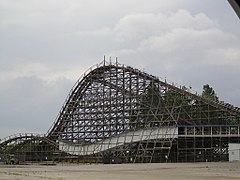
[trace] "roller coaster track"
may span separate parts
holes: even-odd
[[[165,80],[161,80],[157,77],[146,73],[137,69],[133,68],[129,66],[125,66],[118,63],[114,64],[110,63],[108,65],[106,61],[92,67],[81,76],[71,90],[64,103],[56,119],[48,131],[46,136],[50,139],[57,140],[53,136],[58,137],[59,134],[63,132],[63,129],[67,124],[69,122],[64,119],[64,115],[69,111],[70,107],[77,103],[77,99],[81,99],[87,88],[91,85],[92,81],[99,82],[117,90],[125,93],[123,94],[134,94],[134,93],[110,83],[105,81],[101,76],[107,71],[111,71],[112,68],[116,68],[136,75],[146,80],[152,81],[158,83],[167,89],[171,90],[195,100],[208,104],[225,112],[229,113],[234,116],[236,115],[239,116],[240,114],[240,108],[236,107],[224,102],[220,101],[214,101],[204,98],[196,92],[191,89],[189,89],[184,86],[179,86],[174,83],[170,83]]]
[[[55,147],[58,147],[57,143],[49,139],[44,135],[32,133],[20,133],[12,135],[11,135],[5,138],[0,141],[0,147],[2,147],[8,144],[15,143],[18,141],[36,140],[40,140],[46,143]]]
[[[144,129],[136,131],[132,131],[124,133],[121,134],[104,140],[93,144],[86,145],[82,145],[74,144],[62,141],[59,141],[59,150],[66,152],[73,155],[80,155],[80,156],[96,154],[97,153],[106,151],[110,149],[128,144],[142,141],[160,139],[172,139],[177,138],[178,130],[176,127],[161,127],[163,128],[148,129]]]
[[[179,126],[185,128],[190,128],[194,129],[193,133],[188,134],[186,130],[184,134],[178,134],[178,127],[167,127],[155,128],[143,129],[136,131],[132,131],[128,132],[109,138],[103,140],[99,142],[92,144],[75,144],[70,142],[64,141],[59,140],[59,150],[67,153],[73,155],[83,156],[96,154],[102,152],[118,147],[138,142],[152,140],[164,140],[168,139],[168,140],[180,138],[207,138],[240,138],[240,125],[232,126],[228,126],[224,125],[218,126]],[[211,130],[208,132],[203,132],[204,127]],[[202,129],[201,132],[196,133],[196,129]],[[171,147],[159,147],[165,149]],[[214,128],[217,132],[212,132]],[[233,131],[233,127],[235,131]]]
[[[209,114],[217,112],[216,121],[220,125],[229,125],[229,121],[235,118],[236,122],[240,116],[240,109],[222,101],[214,101],[204,98],[195,91],[149,74],[129,66],[125,66],[118,63],[104,62],[92,67],[83,74],[75,84],[66,98],[60,111],[52,125],[45,135],[33,134],[19,134],[10,136],[0,141],[0,147],[19,141],[39,140],[55,147],[59,150],[69,154],[82,156],[87,155],[92,155],[110,150],[133,143],[139,143],[139,152],[142,147],[141,143],[150,143],[154,140],[159,140],[168,142],[169,146],[164,148],[169,149],[167,155],[169,155],[172,143],[177,137],[185,137],[182,135],[178,136],[178,129],[179,125],[198,125],[196,121],[211,123],[212,118]],[[180,97],[186,101],[195,103],[188,113],[186,106],[178,98]],[[170,95],[172,100],[170,105],[163,99]],[[196,112],[194,108],[207,107],[205,110]],[[158,88],[157,97],[154,91],[154,87]],[[240,136],[232,135],[228,137],[238,137]],[[210,137],[208,134],[201,137]],[[193,104],[188,104],[189,108]]]

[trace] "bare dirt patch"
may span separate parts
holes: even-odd
[[[170,179],[172,180],[176,179],[177,180],[198,180],[202,179],[207,180],[219,179],[218,180],[225,179],[240,179],[240,162],[236,162],[230,163],[226,162],[224,163],[175,163],[141,164],[116,164],[112,165],[96,164],[81,164],[77,165],[67,164],[57,164],[56,166],[34,165],[24,165],[12,166],[0,165],[0,180],[6,179],[17,180],[22,180],[20,179],[29,180],[37,180],[41,179],[58,180],[76,180],[80,179],[87,180],[143,180],[149,179],[152,180],[157,180],[161,179],[166,180]]]

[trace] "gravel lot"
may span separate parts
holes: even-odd
[[[202,179],[206,180],[221,179],[227,180],[232,179],[240,179],[240,162],[235,162],[231,163],[225,162],[223,163],[179,163],[137,164],[115,164],[111,165],[97,164],[83,164],[75,165],[71,164],[43,165],[19,165],[15,166],[11,165],[0,165],[0,180],[6,179],[17,180],[22,180],[20,179],[29,180],[49,179],[56,180],[75,180],[79,179],[86,180],[143,180],[165,180],[169,179],[174,180],[198,180]]]

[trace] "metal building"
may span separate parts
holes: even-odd
[[[229,159],[230,163],[232,161],[240,161],[240,143],[229,143]]]

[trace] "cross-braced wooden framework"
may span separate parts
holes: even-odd
[[[104,61],[100,64],[91,68],[79,79],[70,92],[56,120],[45,136],[48,140],[58,143],[58,150],[65,152],[64,156],[60,159],[71,157],[80,161],[91,161],[111,163],[128,162],[132,163],[137,162],[154,162],[203,161],[207,160],[212,161],[227,160],[227,150],[229,142],[239,142],[239,133],[240,112],[238,108],[220,101],[213,101],[203,98],[195,92],[183,86],[178,86],[134,68],[116,63],[108,63]],[[238,128],[238,133],[232,134],[223,134],[225,128],[230,132]],[[190,130],[194,132],[191,137],[189,135]],[[215,129],[218,133],[218,136],[214,136]]]

